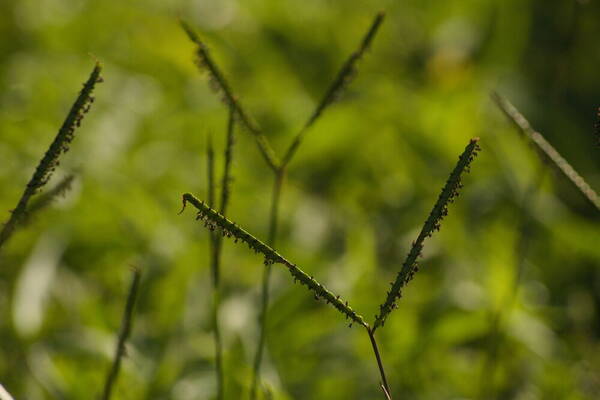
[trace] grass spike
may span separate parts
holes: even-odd
[[[545,138],[540,133],[533,129],[528,120],[505,98],[493,91],[491,95],[493,100],[510,121],[512,121],[524,137],[528,139],[535,147],[542,160],[548,161],[566,177],[584,196],[590,203],[600,210],[600,197],[591,187]]]
[[[434,232],[440,229],[442,219],[447,215],[449,203],[452,203],[459,193],[459,190],[462,186],[461,181],[461,177],[464,172],[468,172],[471,163],[474,159],[480,149],[478,144],[479,138],[475,138],[470,140],[464,151],[460,156],[458,161],[454,169],[451,173],[442,190],[437,201],[422,228],[417,238],[414,242],[401,269],[392,285],[385,301],[380,307],[379,315],[376,316],[373,326],[373,331],[384,324],[386,319],[390,313],[396,306],[396,302],[401,296],[402,288],[413,278],[414,274],[418,269],[418,261],[426,238],[431,237]]]
[[[382,23],[385,16],[385,12],[379,12],[375,17],[369,29],[363,38],[358,48],[347,58],[318,105],[310,116],[301,130],[294,138],[283,158],[282,165],[285,166],[290,162],[302,141],[306,133],[309,129],[322,114],[328,106],[330,106],[340,95],[350,82],[355,74],[356,70],[356,66],[370,46]]]
[[[322,298],[351,320],[363,326],[368,327],[368,324],[342,299],[331,292],[321,284],[274,250],[228,219],[189,193],[185,193],[182,197],[183,201],[182,213],[188,203],[190,203],[198,210],[197,219],[203,221],[206,227],[212,231],[217,230],[225,237],[233,237],[236,241],[241,241],[247,244],[249,248],[264,256],[264,261],[265,265],[282,264],[288,269],[294,280],[306,285],[308,289],[314,293],[317,298]]]
[[[94,100],[92,93],[96,84],[102,82],[102,78],[100,75],[102,68],[100,63],[96,63],[88,79],[84,84],[82,89],[52,143],[40,161],[32,177],[28,183],[22,195],[15,208],[11,213],[9,220],[5,223],[0,232],[0,249],[10,237],[16,228],[26,216],[28,205],[31,198],[48,182],[59,163],[59,159],[61,155],[69,150],[69,146],[73,139],[76,128],[79,127],[84,116],[89,110]]]
[[[113,386],[116,382],[120,369],[122,359],[126,354],[126,341],[128,340],[133,324],[133,314],[141,280],[141,271],[138,267],[133,267],[133,277],[129,289],[117,344],[113,361],[106,378],[103,393],[101,399],[104,400],[109,400],[111,396]]]
[[[256,124],[245,111],[237,98],[234,94],[224,75],[210,56],[208,48],[202,41],[195,31],[184,21],[180,19],[180,24],[190,39],[196,46],[197,64],[200,69],[207,70],[210,78],[211,84],[220,94],[223,102],[233,109],[240,121],[254,137],[265,160],[270,167],[275,171],[279,166],[279,161],[268,140],[261,131]]]

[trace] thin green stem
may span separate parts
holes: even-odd
[[[220,243],[220,237],[216,233],[212,232],[210,236],[209,245],[209,262],[211,267],[211,271],[213,291],[212,318],[213,328],[213,334],[215,346],[215,361],[217,385],[217,399],[222,400],[224,389],[224,378],[222,356],[222,344],[219,321],[219,307],[220,303],[219,276],[220,272],[219,263],[220,259],[219,255]],[[215,202],[214,151],[212,141],[212,136],[209,135],[207,143],[207,184],[208,204],[213,207]]]
[[[534,145],[540,157],[549,164],[553,166],[565,176],[583,195],[590,203],[600,210],[600,197],[591,187],[545,138],[538,132],[534,130],[527,119],[506,99],[495,92],[492,92],[491,97],[496,104],[506,116],[518,129],[521,133],[530,143]]]
[[[133,278],[129,290],[126,304],[114,357],[112,364],[107,375],[101,400],[109,400],[111,396],[113,386],[116,382],[120,369],[122,359],[126,354],[126,341],[128,340],[133,324],[133,315],[141,278],[141,271],[137,268],[133,268]]]
[[[73,139],[76,128],[79,127],[84,116],[89,110],[94,100],[92,95],[95,85],[103,80],[100,74],[103,67],[97,62],[88,79],[84,84],[82,89],[53,141],[43,157],[40,161],[32,177],[26,186],[24,191],[14,210],[11,213],[9,220],[5,223],[0,232],[0,249],[11,236],[15,229],[26,216],[28,204],[32,196],[39,192],[42,187],[48,182],[59,163],[59,159],[61,155],[69,150],[69,146]]]
[[[253,365],[253,374],[250,391],[250,400],[256,399],[258,387],[260,379],[260,373],[266,338],[266,331],[269,297],[271,270],[271,265],[267,265],[263,272],[261,291],[261,306],[259,318],[259,339]],[[277,238],[280,198],[286,171],[283,167],[278,172],[275,177],[273,186],[269,222],[268,245],[274,248]]]
[[[382,382],[381,383],[384,394],[387,400],[391,400],[391,392],[387,381],[385,372],[381,358],[376,341],[374,335],[374,330],[367,326],[365,326],[375,355],[379,370]]]

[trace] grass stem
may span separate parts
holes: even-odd
[[[113,361],[106,378],[103,393],[101,399],[106,400],[110,399],[113,387],[115,385],[120,369],[122,359],[126,354],[126,341],[128,340],[133,324],[133,314],[138,293],[141,277],[141,270],[135,266],[133,269],[133,278],[129,290],[128,295],[117,344]]]
[[[366,325],[366,329],[375,355],[379,370],[382,382],[381,383],[383,391],[386,397],[386,399],[391,400],[391,392],[387,381],[385,372],[381,358],[376,341],[374,335],[374,330],[367,326]]]

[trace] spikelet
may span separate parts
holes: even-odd
[[[542,134],[533,129],[528,120],[506,99],[493,91],[491,96],[497,105],[506,116],[518,129],[521,134],[534,146],[538,154],[543,161],[552,166],[563,174],[583,195],[590,203],[600,210],[600,197],[584,179],[552,145],[546,140]]]
[[[207,47],[198,36],[185,21],[180,20],[180,24],[190,39],[196,46],[196,63],[200,69],[208,72],[211,88],[219,94],[222,101],[230,108],[234,110],[242,125],[246,127],[254,137],[265,160],[270,167],[274,170],[278,168],[279,162],[270,144],[259,128],[242,107],[239,101],[233,93],[228,82],[223,74],[211,57]]]
[[[16,207],[12,212],[10,217],[0,232],[0,248],[6,242],[20,222],[25,218],[29,201],[31,197],[37,193],[48,182],[59,163],[60,156],[68,151],[70,144],[74,138],[75,131],[81,124],[83,117],[89,110],[94,100],[92,93],[96,84],[102,82],[103,78],[100,75],[102,67],[97,62],[88,80],[84,83],[83,88],[75,102],[71,108],[57,135],[38,165],[32,177],[26,187]]]
[[[401,296],[403,287],[413,278],[418,269],[418,259],[421,255],[425,239],[432,236],[435,231],[439,231],[441,226],[441,222],[448,213],[448,205],[456,199],[462,186],[461,179],[463,173],[468,173],[470,169],[470,165],[476,156],[480,148],[478,144],[479,138],[474,138],[469,142],[464,151],[460,156],[458,162],[450,175],[441,192],[438,199],[423,226],[417,238],[413,243],[408,255],[389,292],[385,301],[380,307],[379,315],[376,316],[373,326],[373,331],[384,324],[387,317],[393,309],[397,307],[396,302]]]
[[[182,213],[188,202],[195,206],[198,211],[196,219],[201,220],[208,229],[212,231],[217,231],[221,233],[223,237],[234,238],[235,242],[240,241],[245,243],[256,253],[260,253],[264,258],[264,265],[282,264],[286,267],[294,279],[294,282],[298,281],[312,291],[316,299],[322,298],[352,321],[366,327],[368,326],[361,316],[359,315],[349,306],[347,301],[343,301],[340,297],[335,295],[317,281],[264,243],[247,232],[236,224],[232,222],[189,193],[185,193],[182,198],[183,204]]]
[[[323,97],[301,130],[293,139],[283,158],[282,165],[287,165],[291,160],[302,141],[307,131],[323,113],[325,109],[336,101],[351,81],[356,73],[358,63],[369,48],[383,21],[385,16],[384,12],[380,12],[375,17],[369,29],[363,38],[358,48],[350,55],[341,68],[325,93]]]

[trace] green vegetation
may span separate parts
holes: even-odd
[[[402,399],[595,399],[600,391],[600,246],[600,187],[598,50],[600,4],[576,0],[550,3],[541,0],[427,3],[384,0],[337,2],[133,1],[6,0],[0,10],[0,211],[0,377],[0,399]],[[182,195],[204,226],[178,214]],[[100,59],[77,98],[77,89],[91,69],[90,52]],[[480,145],[483,150],[466,176]]]

